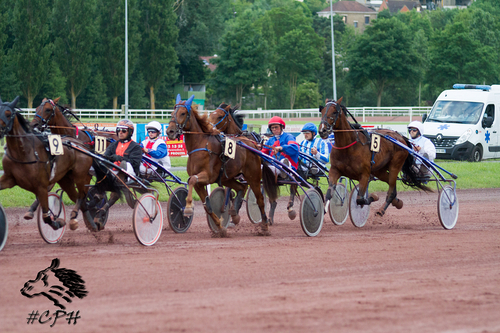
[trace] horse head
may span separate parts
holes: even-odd
[[[180,135],[182,135],[184,130],[189,130],[189,120],[190,122],[192,103],[194,98],[193,94],[188,100],[184,101],[181,100],[180,94],[178,94],[176,99],[176,103],[167,129],[167,135],[170,140],[179,139]]]
[[[31,121],[30,126],[33,129],[43,130],[50,125],[54,125],[54,118],[56,111],[56,107],[61,97],[54,99],[55,100],[44,98],[41,104],[37,107],[34,119]]]
[[[228,126],[228,125],[231,120],[231,116],[230,114],[231,110],[231,106],[224,103],[223,103],[215,110],[209,115],[208,120],[212,123],[214,127],[221,131],[225,131]]]
[[[318,131],[322,139],[327,139],[329,134],[333,132],[335,126],[342,112],[342,108],[340,104],[342,100],[342,96],[338,101],[335,101],[327,99],[325,101],[325,107],[320,107],[320,111],[322,115],[320,125]]]
[[[0,138],[3,138],[6,134],[10,132],[13,126],[15,117],[16,117],[16,112],[15,108],[20,98],[18,95],[12,102],[2,102],[0,98]]]

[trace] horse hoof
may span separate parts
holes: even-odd
[[[375,202],[379,200],[379,196],[377,194],[373,193],[371,193],[369,197],[370,197],[372,202]]]
[[[70,222],[69,226],[72,231],[73,229],[73,231],[77,229],[78,229],[78,221],[75,219],[71,219]]]
[[[238,215],[233,215],[235,216],[231,216],[232,223],[235,225],[238,225],[240,222],[240,216]]]
[[[270,236],[269,228],[268,227],[268,223],[261,222],[259,225],[259,229],[257,233],[258,236]]]
[[[29,220],[33,219],[34,215],[34,213],[30,211],[29,211],[25,213],[24,218],[25,220]]]
[[[190,218],[193,214],[194,211],[192,207],[186,207],[184,210],[184,216],[188,218]]]
[[[288,211],[288,216],[290,220],[294,220],[296,218],[296,214],[297,215],[295,210],[292,209]]]
[[[392,205],[396,207],[397,209],[401,209],[403,206],[403,201],[397,198],[396,198],[392,201]]]
[[[57,230],[65,226],[66,224],[67,223],[63,220],[59,218],[54,221],[53,221],[49,224],[52,228],[53,230]]]
[[[385,212],[386,211],[381,210],[378,210],[375,214],[376,216],[380,216],[380,217],[384,216]]]

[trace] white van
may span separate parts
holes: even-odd
[[[431,111],[428,116],[424,115],[423,119],[424,125],[424,135],[432,141],[436,147],[437,158],[444,159],[466,160],[479,162],[483,159],[500,157],[500,85],[475,85],[455,84],[452,90],[446,90],[441,93],[435,102]]]

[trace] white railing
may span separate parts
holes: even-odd
[[[411,121],[413,116],[419,117],[430,112],[431,107],[353,107],[348,108],[349,112],[361,122],[365,122],[367,117],[388,117],[409,116]],[[245,114],[248,119],[268,119],[273,116],[277,115],[283,118],[303,118],[307,117],[316,118],[322,117],[319,108],[313,109],[303,109],[291,110],[287,109],[279,110],[242,110],[238,113]],[[124,118],[124,112],[120,109],[76,109],[71,111],[83,119],[103,119],[116,120]],[[164,109],[160,110],[140,109],[128,109],[128,117],[135,119],[169,119],[173,110]],[[28,119],[32,119],[35,114],[35,109],[22,109],[22,114]],[[206,110],[203,112],[210,112],[213,110]]]

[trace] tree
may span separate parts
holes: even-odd
[[[112,99],[112,109],[118,109],[118,96],[122,95],[124,91],[125,53],[125,19],[124,7],[125,3],[121,1],[117,3],[113,0],[100,0],[99,7],[99,46],[96,51],[99,57],[100,69],[107,87],[108,92]],[[139,13],[137,0],[128,0],[128,33],[129,75],[132,75],[137,63],[139,51],[138,46],[140,38],[138,31]]]
[[[179,35],[176,50],[179,60],[179,73],[181,81],[190,82],[202,82],[204,78],[203,64],[199,57],[213,55],[219,45],[219,41],[226,28],[226,22],[232,11],[229,0],[184,0],[175,12],[178,16],[176,24],[179,30]]]
[[[174,82],[177,75],[175,66],[179,62],[174,48],[178,35],[178,29],[175,25],[176,16],[173,11],[174,0],[140,0],[141,16],[141,30],[140,57],[141,68],[145,78],[150,95],[150,108],[155,110],[155,87],[160,84],[163,79],[167,78]]]
[[[308,108],[315,108],[319,106],[322,102],[322,97],[318,91],[318,85],[313,82],[304,82],[297,86],[296,101],[295,105],[297,109]]]
[[[432,69],[427,76],[427,81],[440,90],[451,87],[455,83],[476,83],[493,82],[498,75],[499,69],[496,63],[498,60],[498,54],[492,46],[484,45],[478,40],[474,39],[466,21],[456,20],[451,24],[447,25],[443,31],[436,31],[431,40],[429,50]]]
[[[297,85],[297,80],[299,76],[306,76],[319,68],[321,64],[320,55],[322,51],[322,41],[311,27],[305,27],[301,29],[295,29],[285,34],[280,40],[278,47],[280,51],[278,65],[278,71],[288,76],[290,93],[290,108],[293,109],[295,100]]]
[[[46,74],[53,46],[49,39],[49,25],[46,18],[50,16],[49,4],[47,0],[32,1],[28,0],[20,0],[15,2],[14,7],[12,21],[12,31],[15,38],[15,42],[11,50],[9,55],[16,66],[16,72],[20,85],[20,89],[27,100],[28,108],[32,108],[34,99],[39,92],[45,79],[47,79]]]
[[[250,11],[247,11],[237,18],[235,22],[222,38],[221,41],[222,46],[215,61],[217,67],[213,74],[215,84],[220,90],[229,89],[233,91],[235,95],[235,102],[242,105],[243,92],[254,84],[267,78],[267,72],[269,65],[268,44],[253,23],[253,16]]]
[[[76,99],[88,83],[91,72],[92,56],[91,47],[94,43],[95,37],[97,33],[95,22],[96,4],[96,0],[55,0],[54,5],[52,25],[52,31],[55,37],[55,49],[54,56],[60,69],[65,75],[68,81],[68,86],[71,99],[71,107],[76,109]]]
[[[379,19],[372,21],[363,34],[359,36],[353,43],[348,56],[348,63],[349,71],[348,76],[354,87],[358,89],[369,83],[377,93],[377,106],[381,106],[381,100],[385,85],[389,83],[402,82],[414,79],[417,73],[414,64],[418,61],[412,46],[412,40],[409,29],[401,22],[395,18],[389,19]]]

